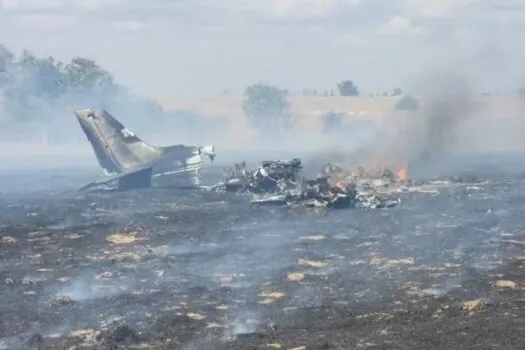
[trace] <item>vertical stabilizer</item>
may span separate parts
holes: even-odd
[[[143,141],[116,119],[103,109],[84,109],[82,110],[76,110],[75,114],[80,123],[85,134],[92,146],[100,166],[110,173],[117,173],[136,168],[153,161],[160,156],[160,148],[152,146]]]

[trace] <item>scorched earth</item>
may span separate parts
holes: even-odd
[[[78,193],[75,188],[88,177],[85,173],[63,172],[59,178],[51,173],[7,173],[2,176],[0,255],[0,349],[309,349],[522,349],[525,339],[524,246],[525,183],[517,177],[500,176],[474,183],[432,183],[399,194],[402,204],[390,209],[358,209],[336,210],[254,206],[239,195],[163,188],[116,193]]]

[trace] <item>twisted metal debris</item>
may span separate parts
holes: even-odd
[[[392,198],[383,193],[379,193],[378,188],[395,182],[395,175],[390,171],[386,171],[382,174],[380,179],[365,179],[366,173],[355,175],[335,165],[329,163],[323,167],[320,174],[313,180],[306,179],[299,174],[303,168],[300,158],[294,158],[290,160],[263,161],[256,169],[246,169],[246,162],[236,164],[231,168],[225,170],[223,182],[213,187],[214,190],[242,193],[252,195],[251,203],[261,205],[279,205],[334,208],[350,208],[354,207],[371,208],[382,208],[393,207],[399,203],[399,198]]]

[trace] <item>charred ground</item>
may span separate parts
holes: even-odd
[[[142,348],[163,349],[345,349],[363,348],[388,349],[448,349],[452,348],[517,349],[523,341],[525,322],[525,297],[523,281],[525,261],[523,223],[525,184],[519,177],[493,173],[488,181],[434,184],[401,194],[402,203],[396,208],[380,210],[327,210],[253,207],[245,199],[236,195],[161,188],[118,193],[77,193],[74,188],[88,175],[74,172],[58,177],[48,174],[39,174],[40,187],[35,186],[35,174],[4,175],[1,200],[0,273],[0,348],[81,349]]]

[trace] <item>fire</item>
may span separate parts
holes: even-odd
[[[348,185],[342,181],[339,181],[337,182],[335,187],[337,187],[342,190],[345,191],[348,189]]]
[[[405,168],[401,168],[397,174],[399,182],[406,182],[408,178],[407,172],[406,172]]]

